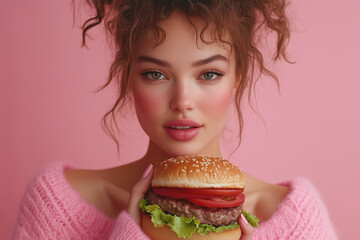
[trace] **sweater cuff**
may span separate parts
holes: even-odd
[[[109,239],[120,240],[120,239],[139,240],[149,240],[149,239],[143,232],[140,227],[136,224],[132,218],[126,211],[122,211],[119,215],[117,219],[112,233]]]

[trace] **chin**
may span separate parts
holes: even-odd
[[[166,134],[160,134],[162,135],[153,136],[153,138],[150,138],[152,143],[158,148],[165,153],[171,157],[190,155],[200,155],[217,156],[221,156],[220,152],[219,141],[218,137],[200,135],[191,140],[187,141],[181,141],[175,140],[171,138]],[[209,139],[214,139],[210,141]]]
[[[214,155],[210,153],[212,152],[206,151],[204,151],[204,149],[200,147],[197,147],[196,144],[187,143],[184,143],[180,144],[171,144],[171,146],[168,145],[161,149],[165,152],[170,156],[172,157],[190,155]]]

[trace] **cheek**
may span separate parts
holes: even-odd
[[[135,89],[137,88],[133,89],[133,97],[135,105],[136,111],[139,117],[146,115],[148,118],[152,115],[156,114],[156,110],[160,109],[161,102],[163,102],[160,98],[155,95],[151,92],[143,91],[140,89]]]
[[[203,109],[210,113],[214,113],[216,115],[221,115],[227,112],[231,104],[232,96],[233,98],[233,93],[232,89],[224,89],[223,91],[219,91],[212,93],[214,94],[209,95],[205,98],[204,98],[202,106],[203,106]],[[222,114],[218,114],[221,113],[223,113]]]

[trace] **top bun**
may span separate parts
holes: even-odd
[[[182,156],[171,158],[162,162],[154,171],[153,178],[151,183],[152,187],[199,188],[236,188],[243,189],[245,185],[243,173],[237,166],[227,160],[217,157],[191,155],[187,156]]]

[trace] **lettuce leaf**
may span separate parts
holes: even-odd
[[[256,216],[252,216],[249,212],[243,211],[242,212],[242,213],[248,222],[249,223],[254,227],[254,228],[259,226],[258,224],[259,220]]]
[[[216,227],[208,224],[200,224],[200,225],[197,230],[197,234],[198,233],[203,236],[207,234],[212,231],[219,233],[223,231],[232,229],[237,228],[239,228],[239,224],[236,222],[234,223],[229,225]]]
[[[148,205],[147,199],[141,199],[139,206],[143,212],[147,213],[151,216],[151,220],[155,227],[161,227],[165,224],[169,226],[178,236],[180,238],[190,238],[192,234],[196,232],[203,236],[213,231],[216,232],[220,232],[236,228],[240,228],[237,222],[230,225],[217,227],[207,224],[200,224],[201,221],[196,219],[195,217],[189,218],[182,216],[178,216],[165,213],[161,210],[159,206],[155,204],[153,205]]]
[[[143,198],[140,200],[139,206],[142,211],[143,212],[147,211],[145,209],[146,205],[148,205],[148,203],[147,199]]]
[[[200,221],[201,220],[196,220],[195,217],[189,218],[182,216],[179,217],[174,215],[167,214],[165,214],[173,217],[173,224],[171,227],[172,230],[177,234],[179,238],[184,238],[191,237],[192,234],[196,232],[198,225],[199,227]]]

